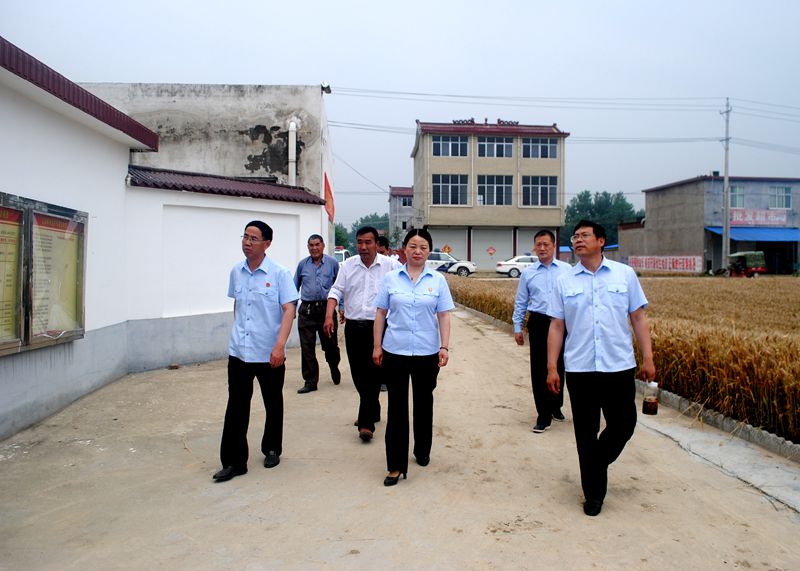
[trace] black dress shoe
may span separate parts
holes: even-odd
[[[302,388],[298,389],[297,393],[299,394],[303,394],[311,392],[318,390],[316,384],[312,384],[306,383]]]
[[[214,481],[218,482],[222,482],[227,481],[237,476],[247,474],[247,467],[240,467],[228,466],[219,471],[213,475]]]
[[[603,501],[601,500],[587,500],[584,504],[584,513],[588,516],[595,516],[599,515],[602,509]]]
[[[278,454],[274,451],[269,451],[265,458],[264,463],[264,468],[272,468],[276,466],[280,463],[280,458]]]
[[[421,466],[426,466],[430,463],[430,459],[429,455],[424,457],[417,457],[416,460],[417,464]]]
[[[405,480],[406,478],[407,480],[406,472],[401,472],[403,473],[396,475],[398,476],[388,476],[388,474],[384,480],[384,486],[393,486],[397,484],[401,474]]]
[[[333,369],[331,369],[331,374],[334,385],[339,385],[341,381],[341,374],[337,367]]]

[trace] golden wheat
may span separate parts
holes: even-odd
[[[649,304],[648,313],[651,325],[654,355],[660,386],[732,418],[757,426],[800,444],[800,280],[788,277],[763,277],[758,279],[730,278],[641,278]],[[453,297],[458,302],[511,324],[517,280],[496,280],[486,281],[448,276]]]

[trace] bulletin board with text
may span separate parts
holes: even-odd
[[[84,297],[87,214],[62,206],[50,204],[0,192],[0,356],[81,338],[84,333]]]

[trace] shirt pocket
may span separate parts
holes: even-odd
[[[613,307],[618,308],[627,308],[628,304],[628,289],[627,284],[621,283],[609,283],[607,286],[609,300]]]

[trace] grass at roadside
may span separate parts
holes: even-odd
[[[789,277],[764,277],[753,279],[719,278],[642,278],[641,282],[649,301],[648,315],[651,324],[655,360],[660,386],[730,417],[767,430],[794,442],[800,443],[800,280]],[[447,276],[454,299],[458,302],[510,324],[518,279],[484,281]]]

